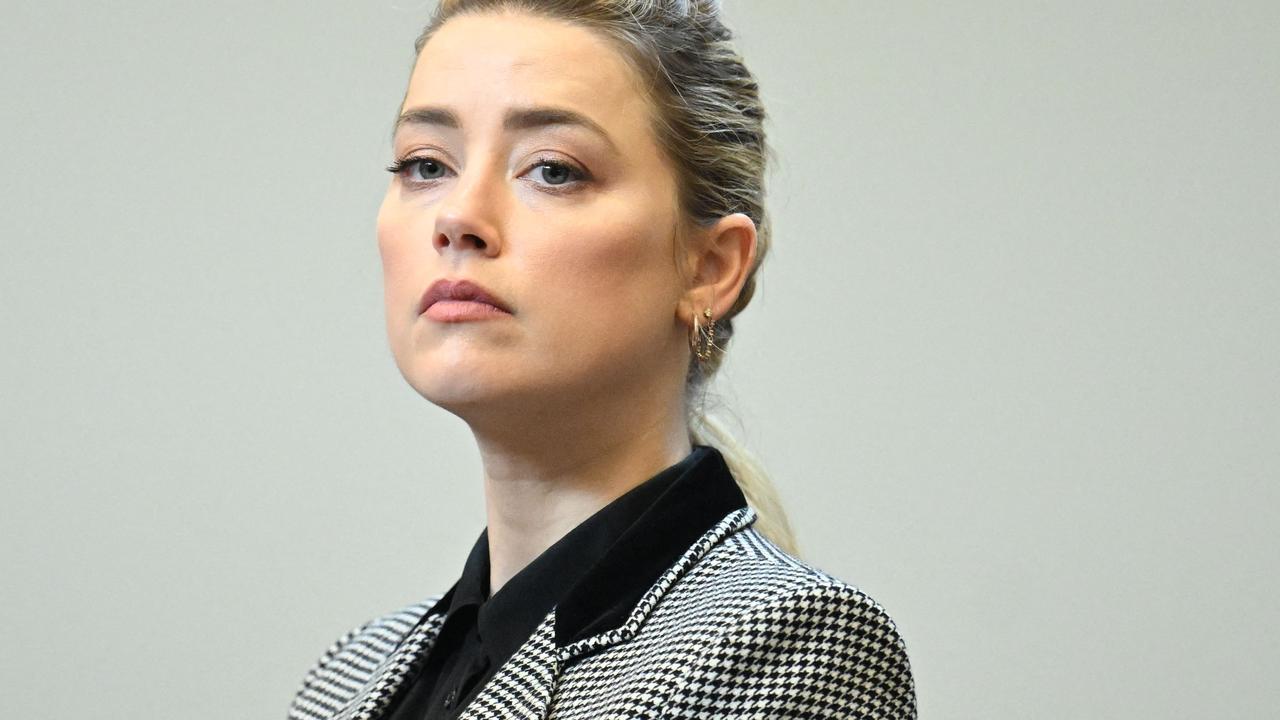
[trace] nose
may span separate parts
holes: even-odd
[[[442,255],[475,250],[484,256],[493,257],[499,253],[501,244],[494,217],[499,199],[493,188],[489,187],[482,176],[483,171],[478,168],[477,174],[469,178],[460,177],[438,207],[433,235],[433,247]]]

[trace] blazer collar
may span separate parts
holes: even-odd
[[[459,720],[478,718],[540,718],[558,676],[565,666],[583,657],[634,637],[659,601],[682,575],[724,538],[752,524],[757,519],[719,451],[709,446],[696,446],[696,462],[654,502],[545,617],[540,625],[481,691]],[[334,720],[372,720],[381,717],[393,696],[425,661],[458,588],[456,582],[425,614],[394,651],[380,663],[360,693]]]
[[[747,506],[747,502],[720,452],[712,446],[695,446],[693,464],[659,496],[616,541],[601,559],[586,572],[558,603],[555,615],[555,639],[558,646],[565,648],[585,648],[583,641],[622,629],[632,620],[637,609],[649,609],[640,603],[693,550],[698,549],[700,538],[719,540],[714,531],[727,515]],[[695,555],[705,554],[705,548]]]

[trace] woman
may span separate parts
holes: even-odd
[[[290,709],[290,718],[558,718],[915,717],[914,688],[903,641],[883,608],[853,587],[797,559],[787,524],[766,478],[722,430],[696,411],[696,397],[721,361],[734,316],[748,303],[769,239],[763,203],[765,142],[756,84],[732,48],[713,0],[444,0],[416,44],[418,55],[394,131],[393,177],[378,218],[390,344],[402,375],[420,395],[464,420],[473,432],[483,461],[487,524],[450,591],[364,624],[341,637],[310,670]]]

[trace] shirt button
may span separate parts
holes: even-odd
[[[458,692],[456,687],[449,691],[444,701],[446,709],[452,709],[457,699]]]

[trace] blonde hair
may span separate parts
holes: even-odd
[[[707,226],[729,214],[744,213],[756,226],[756,258],[738,297],[723,317],[714,320],[715,344],[707,361],[692,356],[684,387],[691,443],[715,446],[720,451],[748,501],[757,513],[756,529],[789,554],[798,555],[797,543],[775,488],[759,461],[697,400],[721,365],[727,344],[733,334],[733,318],[748,304],[755,292],[756,275],[771,245],[771,228],[764,204],[764,176],[768,157],[772,155],[763,128],[765,113],[756,81],[731,43],[732,34],[722,21],[719,0],[442,0],[414,44],[417,55],[444,22],[457,15],[511,10],[571,22],[593,30],[612,41],[642,81],[656,111],[652,119],[658,140],[676,173],[684,222]],[[686,232],[676,231],[677,246],[685,242]]]

